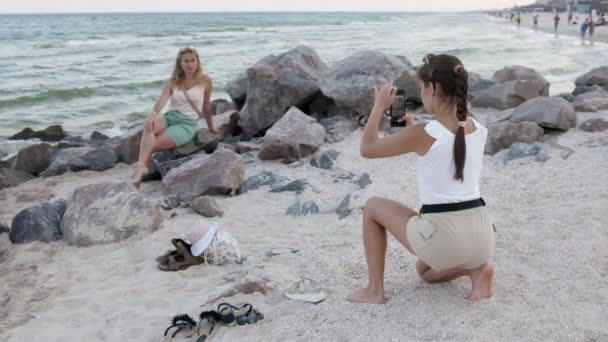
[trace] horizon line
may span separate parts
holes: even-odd
[[[476,13],[495,10],[498,9],[477,9],[475,10],[397,10],[399,11],[391,10],[237,10],[222,10],[200,11],[114,11],[68,11],[46,12],[8,12],[0,13],[0,16],[11,15],[44,15],[67,14],[187,14],[222,13]]]

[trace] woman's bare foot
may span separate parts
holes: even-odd
[[[377,292],[373,292],[367,287],[358,289],[353,292],[348,296],[347,301],[354,303],[380,304],[385,304],[386,302],[383,291]]]
[[[492,284],[494,273],[494,268],[489,264],[487,263],[472,271],[471,271],[469,275],[471,279],[472,283],[472,289],[470,293],[466,298],[474,301],[486,298],[492,297]]]
[[[139,190],[140,186],[143,176],[148,173],[148,169],[138,163],[135,170],[133,174],[133,179],[132,183],[135,188]]]

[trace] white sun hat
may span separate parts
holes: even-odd
[[[208,224],[203,221],[198,221],[192,228],[188,236],[188,240],[190,241],[191,245],[191,252],[193,256],[200,256],[209,246],[216,235],[219,226],[215,222]]]

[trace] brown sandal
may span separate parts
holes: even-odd
[[[181,239],[172,239],[171,241],[177,250],[171,251],[164,255],[156,259],[157,260],[159,269],[166,271],[177,271],[186,269],[191,266],[201,264],[205,261],[203,257],[196,257],[192,255],[190,249],[191,245]]]

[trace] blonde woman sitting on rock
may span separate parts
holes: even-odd
[[[179,50],[171,77],[165,84],[160,97],[146,119],[140,147],[139,157],[133,177],[133,185],[138,189],[143,177],[147,172],[147,166],[151,161],[152,153],[172,149],[190,142],[194,137],[197,131],[197,120],[204,115],[210,132],[219,133],[213,124],[210,98],[212,91],[212,81],[207,75],[203,74],[202,66],[196,49],[187,47]],[[163,115],[158,115],[170,99],[169,108]]]
[[[350,302],[382,304],[386,302],[384,290],[384,270],[388,231],[409,251],[417,257],[416,270],[423,280],[430,283],[444,282],[465,276],[471,279],[472,289],[466,298],[475,300],[491,297],[494,270],[489,262],[494,252],[495,238],[490,216],[480,195],[479,186],[487,129],[474,119],[467,117],[468,74],[458,58],[448,55],[427,55],[422,66],[418,70],[418,81],[424,106],[428,113],[434,115],[435,119],[425,124],[410,125],[411,119],[406,115],[407,126],[396,133],[383,138],[378,138],[378,127],[383,114],[393,101],[396,90],[391,83],[375,91],[375,104],[364,130],[360,146],[361,156],[368,158],[385,158],[410,153],[416,153],[416,164],[418,191],[422,208],[418,212],[392,200],[375,197],[368,200],[363,210],[363,238],[369,276],[368,285],[355,291],[347,298]]]

